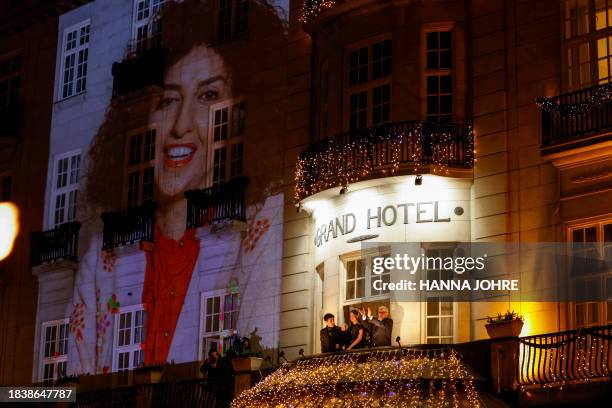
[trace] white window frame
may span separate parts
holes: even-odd
[[[223,329],[223,321],[219,320],[219,330],[208,332],[206,330],[206,320],[207,314],[206,303],[207,299],[215,297],[220,297],[219,317],[226,313],[224,309],[225,302],[224,301],[226,296],[230,296],[237,294],[239,298],[241,293],[231,293],[231,291],[227,289],[219,289],[221,290],[210,291],[201,293],[200,306],[200,325],[198,347],[198,354],[200,361],[208,357],[209,346],[205,348],[205,339],[210,338],[216,338],[218,344],[223,344],[226,349],[229,345],[229,338],[238,328]],[[232,312],[239,313],[240,308],[236,307]],[[238,314],[237,313],[235,323],[237,327]]]
[[[372,294],[373,289],[372,285],[374,281],[381,279],[382,275],[377,275],[372,272],[372,259],[379,256],[390,256],[390,250],[387,248],[381,248],[376,251],[362,251],[344,255],[340,257],[342,271],[341,276],[342,282],[341,286],[342,290],[342,307],[346,306],[359,305],[365,301],[369,302],[373,301],[390,300],[391,296],[391,291],[379,294]],[[359,260],[360,259],[364,260],[365,264],[365,285],[364,296],[359,298],[347,299],[346,293],[347,281],[347,262]],[[390,278],[392,270],[383,274]]]
[[[421,75],[422,79],[421,88],[422,101],[421,106],[421,115],[423,120],[427,120],[428,115],[427,106],[427,99],[428,95],[427,84],[428,77],[433,77],[450,76],[451,80],[451,123],[455,121],[457,109],[456,101],[457,99],[455,70],[456,60],[456,48],[455,43],[456,31],[453,22],[442,22],[422,25],[421,33]],[[449,68],[427,68],[427,34],[435,32],[445,32],[450,30],[451,36],[451,64]],[[438,108],[438,113],[432,115],[440,117],[443,116]],[[446,93],[441,93],[439,89],[437,94],[430,95],[446,95]]]
[[[89,60],[89,46],[91,42],[91,19],[87,19],[65,29],[62,33],[60,60],[60,66],[58,82],[57,100],[60,101],[86,92],[87,86],[87,71],[84,77],[85,81],[85,85],[81,91],[76,91],[78,64],[79,66],[78,58],[79,52],[83,50],[87,50],[87,61],[85,62],[86,70],[88,70]],[[63,91],[66,60],[66,56],[74,54],[75,58],[72,93],[64,95]],[[68,34],[74,31],[77,31],[77,42],[76,47],[68,51],[66,49],[68,37]],[[80,44],[80,30],[89,25],[88,41],[84,44]]]
[[[52,193],[50,199],[48,225],[51,230],[63,223],[77,221],[78,209],[79,180],[82,172],[82,155],[80,149],[75,149],[61,154],[55,155],[53,160],[52,181]],[[64,159],[68,159],[67,177],[67,181],[65,186],[57,188],[58,168],[59,161]],[[64,205],[64,218],[62,222],[56,225],[55,221],[55,217],[57,198],[60,194],[64,194],[65,198]],[[72,162],[72,157],[79,156],[79,166],[76,177],[76,181],[71,184]],[[75,204],[74,217],[69,217],[70,213],[70,201],[71,193],[75,193]]]
[[[154,24],[157,23],[160,18],[160,12],[165,7],[167,0],[134,0],[133,4],[132,25],[132,42],[133,46],[130,53],[134,55],[139,55],[154,47],[152,31]],[[148,17],[138,21],[138,8],[139,4],[149,1],[149,7],[150,9]],[[138,30],[147,25],[147,34],[144,47],[139,50],[138,47]]]
[[[58,379],[58,364],[63,363],[68,364],[68,347],[69,325],[69,318],[61,319],[43,322],[41,326],[40,343],[39,348],[40,352],[39,363],[39,381],[54,381]],[[58,357],[45,357],[46,333],[47,328],[55,326],[57,327],[56,336],[54,340],[56,346],[59,345],[59,341],[60,327],[64,325],[66,330],[65,337],[66,340],[65,353],[57,356]],[[53,378],[44,380],[44,369],[46,364],[54,364],[53,373]]]
[[[344,60],[345,62],[343,70],[345,78],[343,82],[343,97],[344,101],[343,126],[346,132],[350,130],[350,104],[351,96],[364,92],[366,93],[366,119],[365,128],[380,125],[391,122],[393,115],[392,109],[393,93],[393,87],[392,83],[393,73],[393,37],[391,33],[385,33],[348,45],[344,50]],[[389,40],[391,41],[391,70],[389,74],[376,79],[373,78],[374,66],[374,53],[373,49],[375,44],[383,42]],[[367,73],[368,71],[367,81],[352,85],[349,84],[350,78],[350,53],[357,50],[368,47]],[[374,89],[379,88],[387,85],[390,89],[389,108],[389,120],[374,124],[373,122],[374,100]]]
[[[436,338],[439,340],[443,338],[451,338],[451,344],[456,343],[458,336],[458,302],[452,301],[452,313],[444,315],[441,314],[429,316],[427,311],[428,303],[427,299],[436,298],[453,297],[453,291],[434,291],[433,293],[421,291],[421,342],[428,345],[428,339],[432,339]],[[439,327],[439,335],[428,335],[427,328],[428,318],[435,318],[440,319],[443,318],[452,317],[452,336],[443,336],[440,334],[441,330],[441,324]],[[422,246],[422,250],[426,255],[428,250],[454,250],[457,244],[450,242],[440,242],[438,243],[430,243]],[[428,279],[427,273],[427,269],[422,269],[418,272],[423,280]],[[454,280],[457,276],[451,270],[449,274]],[[433,344],[449,344],[447,343],[430,343]],[[441,306],[438,307],[440,311]]]
[[[128,370],[132,370],[138,367],[134,365],[133,356],[133,352],[141,352],[141,362],[144,362],[144,351],[141,347],[142,341],[146,335],[146,327],[147,319],[143,303],[131,306],[121,307],[120,312],[116,314],[114,319],[113,342],[112,369],[113,372]],[[131,312],[130,337],[130,344],[121,346],[118,345],[119,341],[120,316]],[[141,327],[141,341],[138,343],[134,343],[135,319],[135,312],[142,312],[143,324]],[[128,367],[120,370],[118,368],[118,360],[120,353],[128,353]]]
[[[244,174],[244,165],[245,149],[244,139],[247,132],[246,123],[247,107],[243,98],[233,98],[218,103],[211,106],[209,117],[209,132],[208,143],[209,147],[208,152],[208,185],[212,186],[214,184],[214,151],[226,147],[225,162],[225,176],[223,181],[227,181],[233,177]],[[227,138],[214,142],[215,121],[215,113],[223,108],[228,108],[228,117]],[[233,118],[233,106],[237,105],[243,103],[244,105],[244,128],[242,133],[232,136]],[[242,171],[235,175],[231,176],[232,150],[232,146],[242,144],[242,154],[241,163]]]
[[[570,312],[570,321],[573,328],[588,327],[609,324],[612,322],[612,316],[608,314],[608,303],[612,302],[612,298],[605,301],[595,301],[573,302]],[[566,232],[567,234],[568,252],[572,254],[573,232],[576,230],[583,230],[591,227],[595,227],[597,236],[595,242],[600,259],[604,259],[606,248],[612,247],[612,243],[605,241],[604,226],[608,225],[612,225],[612,214],[588,220],[575,221],[567,224]],[[572,284],[570,286],[572,296],[576,293],[576,282],[595,281],[603,294],[607,293],[609,284],[612,284],[612,271],[597,271],[579,276],[574,279],[571,276],[572,270],[571,265],[568,265],[568,272],[570,276]],[[597,322],[588,322],[588,307],[597,304],[598,318]],[[586,306],[586,323],[578,326],[578,307],[582,305]]]
[[[155,195],[154,186],[152,196],[146,200],[143,199],[144,187],[144,177],[146,169],[153,168],[153,185],[155,174],[155,161],[159,151],[156,150],[159,140],[155,123],[148,126],[132,130],[126,134],[125,143],[125,154],[123,172],[123,198],[124,208],[130,207],[128,190],[129,188],[129,174],[137,171],[139,174],[139,186],[137,204],[130,206],[132,207],[140,205],[147,201],[153,200]],[[140,147],[140,158],[137,164],[130,165],[129,161],[130,157],[130,146],[132,138],[139,134],[143,135]],[[153,148],[153,156],[149,160],[145,161],[145,150],[147,133],[153,132],[155,138]]]

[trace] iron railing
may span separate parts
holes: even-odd
[[[166,51],[160,47],[153,47],[141,53],[127,58],[121,62],[115,62],[112,67],[113,81],[113,98],[144,88],[151,85],[161,85],[163,82],[163,75],[164,63]]]
[[[610,377],[612,370],[612,350],[611,346],[612,334],[612,325],[565,331],[557,333],[537,335],[520,338],[517,371],[517,383],[522,386],[535,385],[549,386],[562,385],[568,382],[587,381],[592,379]]]
[[[594,105],[587,109],[582,109],[574,114],[570,114],[568,108],[572,106],[581,106],[588,102],[601,87],[610,85],[601,85],[579,90],[547,99],[551,102],[563,108],[563,114],[542,110],[542,149],[569,142],[578,142],[582,141],[587,145],[590,141],[584,140],[598,134],[612,131],[612,103],[608,102]],[[608,138],[612,139],[609,134]]]
[[[78,256],[78,240],[81,224],[77,222],[71,222],[62,224],[54,229],[46,231],[39,231],[30,233],[30,246],[31,266],[37,266],[45,263],[63,259],[68,260],[76,261]]]
[[[224,408],[229,407],[229,399],[219,397],[208,388],[204,379],[195,379],[191,380],[141,385],[81,393],[77,393],[76,406],[80,408],[117,407],[133,407],[137,406],[150,407],[190,407],[213,408]]]
[[[246,190],[248,183],[248,178],[240,176],[219,184],[212,187],[198,190],[191,190],[184,193],[188,201],[187,212],[186,228],[190,229],[212,224],[225,220],[233,220],[246,221]]]
[[[18,137],[19,133],[19,129],[21,114],[22,109],[20,105],[7,105],[9,106],[0,107],[0,137]]]
[[[341,186],[380,174],[384,176],[392,175],[402,167],[413,172],[422,172],[424,166],[429,166],[432,172],[443,174],[450,168],[465,169],[473,169],[473,135],[471,126],[433,123],[422,121],[409,121],[389,124],[343,133],[316,143],[300,154],[296,170],[296,200],[300,200],[325,189]]]
[[[158,204],[154,202],[145,202],[140,206],[120,211],[101,214],[104,225],[103,236],[103,249],[105,250],[143,240],[148,241],[153,241],[155,218],[155,210]]]

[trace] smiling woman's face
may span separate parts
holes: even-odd
[[[205,46],[200,46],[193,49],[169,69],[164,79],[163,90],[154,102],[151,115],[151,121],[157,128],[157,160],[155,172],[158,199],[181,198],[184,191],[202,187],[206,176],[206,151],[209,122],[209,110],[211,105],[228,96],[230,85],[222,59],[212,49]]]

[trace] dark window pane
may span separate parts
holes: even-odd
[[[452,64],[451,57],[451,51],[441,51],[440,53],[440,57],[439,68],[450,68]]]
[[[438,97],[436,96],[428,96],[427,99],[427,110],[428,114],[437,113],[439,112]]]
[[[438,68],[438,52],[427,52],[427,68],[429,69],[433,69]]]
[[[440,93],[452,93],[452,82],[451,77],[450,75],[440,76]]]
[[[439,48],[438,47],[438,33],[436,32],[429,32],[431,33],[427,33],[426,38],[427,46],[427,50],[431,50]]]
[[[440,113],[445,113],[447,114],[452,112],[452,96],[448,95],[445,95],[440,97]]]
[[[443,31],[445,32],[440,32],[439,37],[439,43],[440,41],[439,48],[442,49],[450,49],[451,47],[451,32],[449,31]]]
[[[436,76],[430,76],[428,77],[427,78],[427,93],[430,94],[436,94],[439,92],[438,81],[438,77]]]

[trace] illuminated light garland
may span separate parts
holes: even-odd
[[[299,20],[303,23],[307,23],[313,20],[317,16],[324,11],[334,6],[338,2],[335,0],[303,0],[302,14]]]
[[[558,117],[569,118],[575,117],[577,115],[585,113],[597,107],[612,102],[612,84],[606,84],[594,88],[591,94],[583,101],[573,104],[563,104],[559,103],[557,98],[538,97],[535,102],[540,109]]]
[[[303,152],[297,160],[295,178],[296,185],[294,198],[297,202],[306,197],[330,188],[344,186],[367,178],[375,171],[379,171],[386,177],[397,173],[402,163],[409,165],[416,174],[420,166],[429,165],[433,174],[445,175],[449,173],[449,167],[455,166],[466,168],[472,168],[474,164],[474,140],[472,126],[460,128],[456,126],[436,124],[424,122],[406,122],[398,124],[384,125],[355,132],[354,134],[343,134],[322,141]]]
[[[252,388],[242,393],[232,403],[232,408],[274,407],[278,408],[325,407],[390,407],[394,406],[427,407],[451,407],[467,406],[474,408],[483,406],[474,384],[475,378],[461,361],[457,353],[450,349],[422,350],[393,349],[393,350],[359,352],[304,359],[284,365]]]

